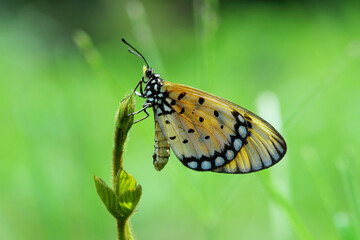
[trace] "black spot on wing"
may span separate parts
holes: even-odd
[[[179,102],[183,97],[185,97],[186,94],[187,93],[183,92],[179,94],[178,98]]]
[[[189,128],[188,133],[194,133],[196,131],[194,129],[190,129]]]
[[[236,111],[232,111],[232,113],[235,118],[240,115],[240,113]]]
[[[244,118],[249,121],[252,121],[252,119],[249,115],[245,114],[244,113]]]
[[[179,113],[179,114],[183,114],[185,111],[184,106]]]
[[[184,144],[188,143],[188,140],[186,139],[184,140],[183,141]]]
[[[176,136],[168,137],[172,140],[176,139]]]
[[[215,109],[214,114],[214,116],[217,117],[219,116],[219,114]]]
[[[200,97],[198,101],[200,103],[198,104],[203,104],[205,100],[204,98]]]
[[[200,117],[199,116],[199,121],[202,122],[204,121],[204,118]]]

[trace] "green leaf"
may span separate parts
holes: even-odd
[[[140,199],[142,193],[142,189],[141,185],[137,185],[135,189],[132,189],[124,192],[120,197],[120,206],[122,213],[126,216],[130,216],[134,211]]]
[[[127,217],[131,215],[135,209],[140,199],[142,193],[142,189],[140,185],[137,184],[135,179],[132,175],[121,169],[120,169],[116,177],[115,186],[116,191],[117,195],[119,198],[119,202],[121,211],[124,217]]]
[[[95,176],[94,175],[94,179],[96,187],[97,192],[102,201],[107,209],[114,217],[118,219],[123,217],[123,216],[120,205],[119,204],[119,198],[111,188],[101,179]]]
[[[116,179],[115,191],[119,197],[125,192],[132,189],[135,189],[137,184],[135,179],[133,176],[122,169],[120,169],[117,174]]]

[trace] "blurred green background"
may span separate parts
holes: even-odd
[[[145,56],[152,67],[166,80],[195,87],[225,98],[258,113],[258,103],[265,105],[270,98],[270,108],[279,109],[274,125],[279,127],[288,144],[288,153],[279,164],[263,172],[241,175],[230,175],[194,172],[186,168],[173,156],[162,172],[155,171],[152,165],[154,126],[152,117],[131,128],[125,156],[125,169],[134,176],[143,188],[143,196],[131,222],[136,239],[214,239],[360,239],[360,127],[360,58],[360,3],[356,1],[231,1],[202,0],[172,1],[107,0],[75,1],[7,0],[0,4],[0,239],[116,239],[115,220],[108,214],[96,193],[93,178],[94,173],[111,184],[111,161],[114,118],[118,104],[125,94],[134,88],[142,73],[142,60],[127,52],[127,47],[120,41],[123,36]],[[143,100],[137,97],[137,108],[141,107]]]

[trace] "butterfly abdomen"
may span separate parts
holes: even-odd
[[[162,170],[167,163],[170,155],[170,146],[157,121],[155,117],[155,144],[154,146],[155,148],[153,156],[153,164],[155,169],[159,171]]]

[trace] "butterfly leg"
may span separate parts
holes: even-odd
[[[142,82],[142,79],[141,79],[136,86],[134,90],[135,93],[136,90]]]
[[[140,85],[140,90],[141,96],[144,96],[143,87],[142,89],[142,84],[141,84]],[[141,83],[144,81],[144,78],[142,78],[141,81]]]
[[[143,97],[144,93],[143,94],[142,83],[144,80],[144,78],[142,78],[138,83],[135,88],[134,91],[134,93],[138,96]],[[136,90],[140,85],[140,93],[137,91]]]
[[[139,122],[147,118],[148,116],[149,118],[149,114],[146,109],[142,110],[146,113],[146,116],[134,122],[134,124]]]
[[[150,103],[145,103],[143,106],[143,108],[139,110],[128,115],[128,116],[135,115],[143,111],[146,113],[146,116],[134,122],[134,124],[139,122],[147,118],[148,116],[149,118],[149,114],[146,109],[152,106],[152,104]]]

